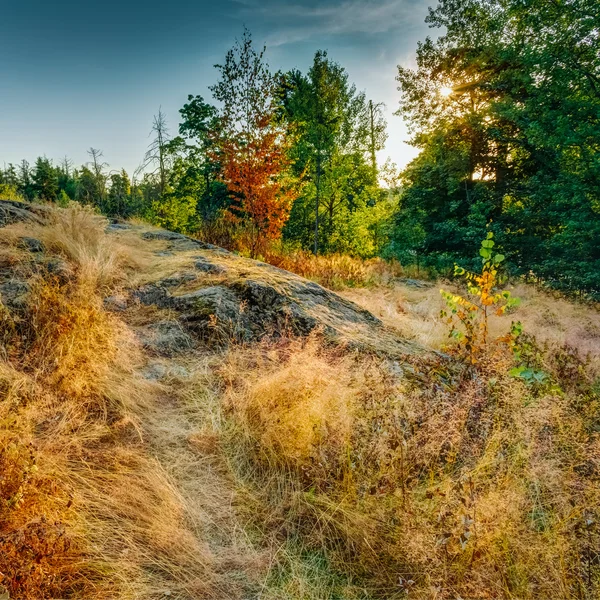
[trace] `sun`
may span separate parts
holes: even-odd
[[[449,87],[442,87],[440,90],[440,94],[444,97],[448,97],[453,93],[453,89]]]

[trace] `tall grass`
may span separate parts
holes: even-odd
[[[346,577],[345,597],[360,597],[361,590],[375,597],[457,598],[595,598],[600,592],[598,511],[600,506],[599,465],[600,391],[593,367],[570,347],[536,347],[550,376],[546,387],[536,389],[508,375],[513,358],[501,349],[486,358],[476,371],[437,360],[398,365],[381,359],[329,350],[316,339],[266,342],[258,349],[240,349],[230,354],[222,369],[227,408],[233,421],[235,445],[245,440],[244,450],[234,454],[237,471],[250,480],[262,500],[262,509],[254,515],[257,526],[278,531],[280,540],[300,540],[305,553],[324,556],[329,566]]]
[[[350,287],[368,287],[378,285],[386,285],[398,277],[409,276],[407,271],[396,261],[387,261],[377,258],[366,260],[342,254],[316,255],[300,249],[293,250],[280,245],[274,245],[260,258],[271,264],[317,282],[322,285],[334,290],[338,290]]]
[[[28,303],[18,311],[0,306],[0,338],[3,343],[0,368],[0,591],[24,600],[47,598],[160,598],[167,580],[175,593],[211,595],[210,553],[189,531],[181,498],[170,480],[146,450],[139,416],[163,393],[160,385],[143,380],[139,374],[142,358],[138,344],[124,322],[104,309],[102,297],[127,278],[127,268],[133,259],[128,250],[104,235],[105,220],[85,209],[76,207],[53,212],[53,220],[44,226],[18,224],[3,229],[1,253],[6,267],[29,283]],[[21,235],[38,237],[47,249],[41,260],[35,261],[18,247]],[[44,265],[56,260],[63,262],[59,275]]]

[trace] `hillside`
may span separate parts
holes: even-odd
[[[518,352],[546,377],[533,383],[510,376],[513,354],[493,349],[475,370],[440,349],[447,336],[436,284],[408,280],[380,288],[346,290],[338,294],[302,277],[182,235],[138,223],[110,222],[83,207],[56,208],[0,200],[0,598],[238,599],[519,598],[595,598],[600,592],[600,317],[595,307],[575,304],[520,286],[521,318],[526,333]],[[498,336],[506,330],[514,316],[506,315],[494,324]]]

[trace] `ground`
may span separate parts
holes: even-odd
[[[398,598],[592,598],[600,588],[598,519],[600,464],[600,316],[596,308],[517,284],[512,293],[523,300],[517,312],[493,319],[490,338],[503,336],[517,317],[534,337],[519,341],[519,354],[546,375],[543,385],[533,386],[508,375],[514,356],[500,345],[473,367],[466,368],[448,347],[448,326],[439,316],[443,303],[438,287],[452,284],[395,277],[380,285],[331,291],[287,271],[238,256],[193,239],[138,223],[112,223],[78,206],[63,210],[0,202],[0,460],[5,476],[0,481],[0,592],[8,598],[289,599],[308,600]]]

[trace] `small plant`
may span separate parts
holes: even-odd
[[[494,252],[493,232],[488,232],[486,237],[481,243],[479,253],[482,258],[482,268],[481,273],[473,273],[455,264],[454,271],[455,276],[464,278],[467,284],[468,297],[440,290],[449,310],[441,310],[441,316],[451,327],[449,337],[454,338],[465,353],[472,364],[477,363],[479,355],[487,347],[489,326],[488,319],[493,314],[500,316],[520,302],[517,298],[513,298],[508,291],[496,292],[499,281],[498,271],[500,265],[505,259],[504,255]],[[457,328],[456,319],[463,326],[464,332]]]

